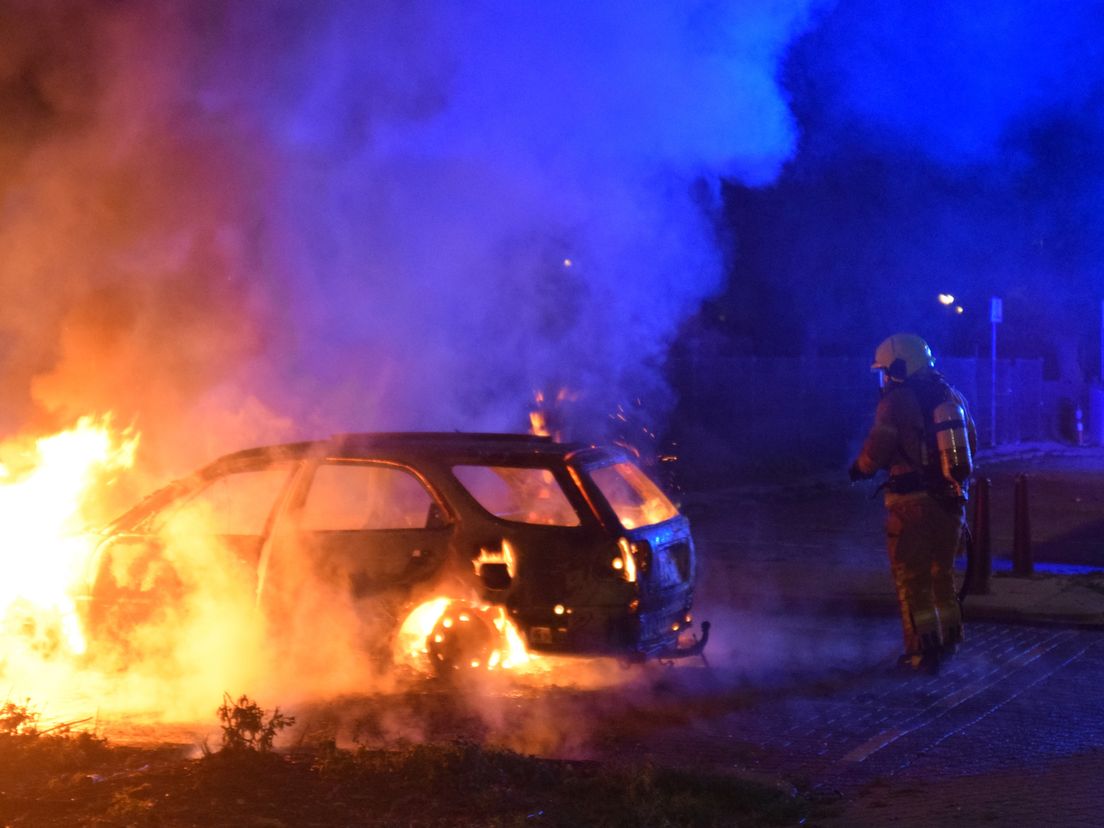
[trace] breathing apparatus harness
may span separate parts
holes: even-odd
[[[964,502],[968,499],[966,484],[973,469],[965,412],[942,375],[932,372],[922,377],[912,377],[887,389],[886,393],[898,393],[907,388],[915,394],[921,409],[923,425],[919,433],[920,458],[907,457],[913,467],[912,471],[891,476],[884,485],[889,492],[900,494],[926,491],[938,500]]]

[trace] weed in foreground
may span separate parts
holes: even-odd
[[[38,734],[37,725],[39,718],[39,713],[30,707],[30,699],[27,699],[24,704],[20,705],[9,700],[0,707],[0,734],[6,734],[16,736],[33,736]]]
[[[74,731],[73,726],[81,722],[64,722],[43,729],[40,725],[40,713],[32,707],[29,698],[23,705],[8,701],[0,706],[0,777],[12,785],[15,778],[32,779],[54,773],[78,770],[103,759],[108,753],[106,740],[86,731]]]
[[[265,712],[259,705],[244,694],[235,702],[228,693],[224,693],[223,703],[217,711],[221,724],[223,750],[234,752],[248,751],[266,753],[271,752],[276,734],[295,723],[295,718],[281,713],[277,706],[266,719]]]

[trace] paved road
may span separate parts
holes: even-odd
[[[898,675],[887,670],[883,661],[794,675],[789,682],[748,683],[736,664],[720,670],[711,689],[696,668],[677,668],[665,691],[684,700],[686,716],[609,748],[610,755],[647,753],[658,761],[704,764],[811,783],[831,802],[838,795],[835,818],[817,820],[830,825],[931,825],[936,824],[1101,825],[1104,795],[1098,784],[1104,767],[1104,719],[1099,714],[1099,688],[1104,677],[1104,633],[987,624],[973,626],[964,652],[937,677]],[[879,620],[869,618],[870,638],[877,640]],[[862,632],[861,625],[850,627],[849,634]]]
[[[791,487],[756,493],[748,488],[686,495],[686,505],[695,523],[695,536],[738,546],[741,556],[763,557],[773,551],[786,560],[803,551],[815,556],[850,557],[862,549],[881,549],[880,501],[874,481],[845,485],[842,473],[825,476],[815,485],[799,480]],[[1015,479],[1022,474],[1027,476],[1031,533],[1036,561],[1104,567],[1104,447],[1078,448],[1054,446],[1017,454],[1009,452],[981,458],[977,474],[991,479],[991,528],[994,559],[1010,562],[1013,536],[1013,507]]]

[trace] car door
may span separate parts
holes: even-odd
[[[444,508],[417,473],[399,464],[353,460],[324,460],[315,467],[295,520],[294,553],[307,558],[315,575],[337,587],[347,588],[355,599],[368,599],[386,592],[403,592],[432,575],[445,558],[453,525]]]

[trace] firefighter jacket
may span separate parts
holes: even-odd
[[[864,476],[873,476],[879,469],[889,472],[885,498],[887,506],[928,494],[936,496],[953,496],[953,489],[943,477],[932,436],[932,410],[941,402],[952,401],[961,406],[965,416],[971,455],[976,451],[977,439],[975,426],[964,398],[934,369],[924,369],[914,374],[905,381],[888,385],[878,404],[873,425],[868,434],[855,464]]]

